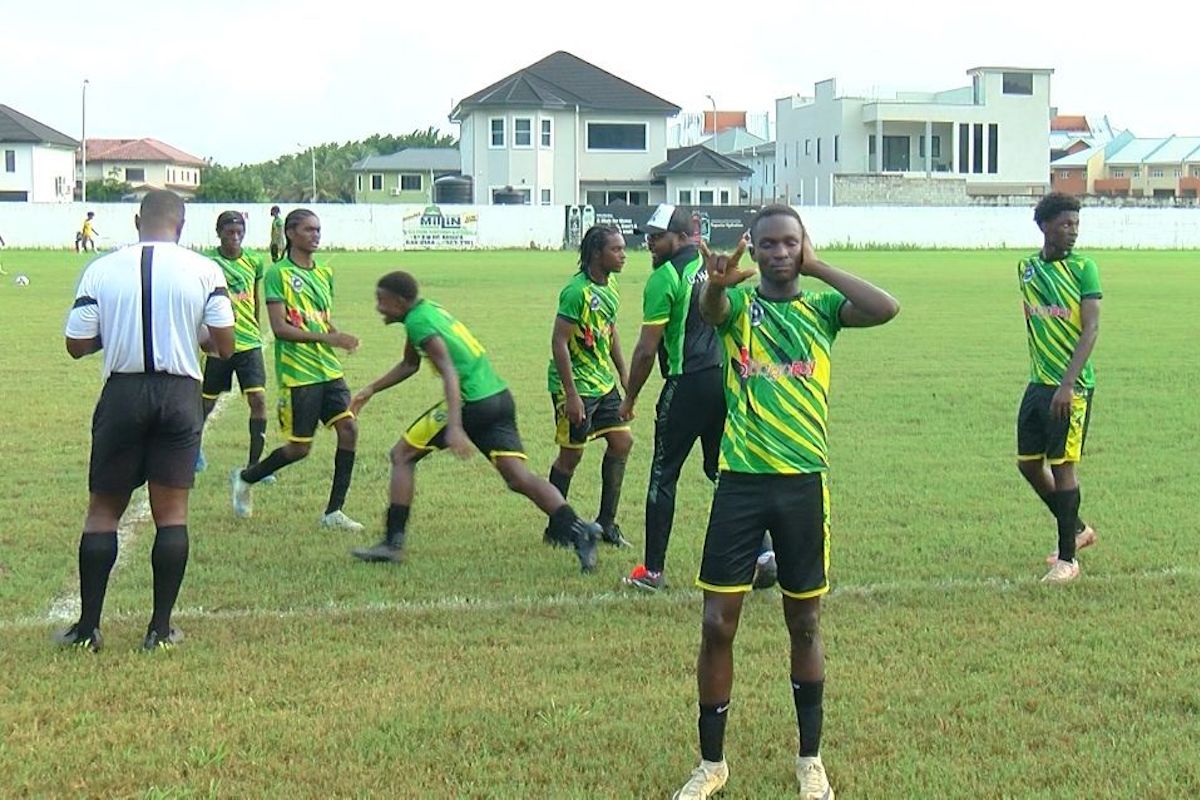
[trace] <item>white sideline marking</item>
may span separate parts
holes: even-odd
[[[137,491],[136,497],[123,515],[118,528],[118,555],[113,569],[114,573],[122,567],[142,525],[151,520],[152,516],[147,490],[143,487]],[[45,619],[56,622],[77,620],[80,613],[80,600],[78,596],[78,585],[76,581],[53,598]],[[205,431],[224,409],[233,393],[228,392],[220,395],[205,424]]]
[[[702,593],[695,588],[671,590],[653,597],[632,589],[600,594],[564,594],[493,599],[477,599],[455,596],[426,600],[357,604],[330,604],[308,607],[281,609],[248,608],[242,609],[207,610],[202,607],[179,608],[172,614],[175,619],[201,619],[218,621],[326,618],[364,614],[418,614],[431,612],[510,611],[621,605],[639,602],[677,604],[699,603]],[[944,593],[983,590],[1002,592],[1033,588],[1038,585],[1036,577],[1023,580],[999,578],[919,580],[838,586],[828,596],[832,602],[842,597],[869,597],[914,591]],[[1145,583],[1165,581],[1175,578],[1200,578],[1200,569],[1172,567],[1155,570],[1084,576],[1084,584]],[[24,617],[0,621],[0,630],[16,630],[45,627],[47,618]],[[134,619],[133,612],[106,615],[106,620]],[[1062,587],[1047,587],[1046,591],[1070,591]]]

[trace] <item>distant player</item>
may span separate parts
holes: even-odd
[[[205,421],[211,413],[220,394],[231,390],[233,377],[236,373],[239,388],[250,408],[248,467],[259,463],[265,443],[267,420],[265,396],[266,377],[260,322],[261,298],[260,292],[264,271],[263,257],[242,248],[246,220],[238,210],[223,211],[217,218],[216,230],[220,243],[218,249],[205,253],[223,269],[235,315],[235,353],[229,360],[209,356],[205,363],[202,394]],[[202,449],[197,458],[196,471],[202,471],[207,466]],[[273,475],[263,480],[275,480]]]
[[[282,259],[267,269],[264,284],[268,313],[275,340],[275,364],[279,387],[279,421],[287,443],[273,451],[262,462],[243,470],[234,470],[231,476],[234,511],[240,518],[252,515],[251,487],[283,467],[307,457],[319,422],[335,429],[337,440],[333,479],[327,507],[320,520],[320,527],[360,531],[363,526],[345,514],[343,508],[353,473],[358,430],[350,405],[350,395],[335,348],[352,352],[358,348],[358,338],[337,329],[332,322],[333,270],[314,258],[320,242],[320,222],[316,214],[304,208],[291,211],[285,222],[286,244]]]
[[[89,210],[76,239],[76,248],[77,252],[85,252],[89,250],[94,252],[96,248],[95,239],[98,234],[94,226],[95,213]]]
[[[1079,232],[1080,202],[1075,198],[1058,192],[1046,195],[1035,208],[1034,219],[1044,236],[1043,250],[1018,264],[1031,367],[1030,380],[1020,406],[1017,425],[1019,471],[1057,519],[1058,549],[1047,558],[1050,568],[1042,582],[1057,584],[1071,582],[1080,574],[1076,551],[1096,543],[1096,532],[1079,518],[1080,490],[1075,468],[1081,458],[1088,427],[1095,377],[1090,357],[1098,337],[1102,293],[1097,266],[1092,259],[1072,252]]]
[[[615,546],[629,546],[615,521],[629,452],[634,444],[629,423],[620,418],[621,395],[616,385],[626,386],[627,374],[616,326],[619,296],[615,275],[622,271],[626,258],[624,237],[616,227],[596,226],[587,229],[580,246],[580,269],[561,291],[552,336],[548,381],[555,417],[558,455],[550,470],[549,479],[566,500],[573,476],[588,442],[601,437],[608,443],[601,467],[602,487],[598,522],[603,530],[602,539]]]
[[[270,252],[272,262],[278,262],[283,255],[286,245],[286,240],[284,226],[284,219],[281,215],[281,211],[280,207],[276,205],[270,209],[270,214],[272,218],[270,238]]]
[[[0,236],[0,250],[7,246],[2,236]],[[0,275],[7,275],[7,273],[4,269],[2,263],[0,263]]]
[[[386,324],[403,323],[407,336],[403,359],[384,375],[359,391],[350,407],[357,414],[375,393],[399,384],[417,372],[424,357],[441,377],[444,398],[417,419],[391,451],[390,505],[387,512],[385,537],[376,546],[352,550],[354,556],[365,561],[402,561],[405,555],[406,527],[413,498],[416,463],[435,450],[450,449],[461,458],[469,457],[472,444],[489,459],[511,490],[527,497],[550,517],[547,534],[553,543],[573,547],[584,573],[596,569],[596,549],[602,528],[579,518],[553,485],[529,471],[517,425],[515,404],[505,382],[495,372],[482,345],[463,324],[434,302],[419,296],[416,280],[408,273],[396,271],[381,277],[376,288],[377,309]]]
[[[833,800],[819,752],[823,718],[824,654],[819,629],[821,596],[828,592],[829,513],[826,440],[832,345],[841,328],[881,325],[899,313],[898,303],[884,291],[817,258],[798,215],[789,205],[764,206],[751,224],[752,252],[761,276],[757,287],[739,285],[754,273],[737,267],[745,242],[730,256],[704,255],[708,280],[702,291],[701,312],[720,334],[724,356],[723,381],[729,412],[721,445],[721,472],[710,515],[698,584],[704,591],[702,637],[698,659],[700,764],[675,796],[679,800],[704,800],[724,786],[729,773],[722,753],[733,680],[733,646],[745,593],[751,590],[757,555],[764,531],[771,531],[791,648],[791,683],[799,730],[799,752],[794,766],[803,800]],[[801,291],[799,276],[813,276],[831,287],[833,291]]]

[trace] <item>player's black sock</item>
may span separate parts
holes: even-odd
[[[559,543],[568,544],[573,544],[571,528],[578,518],[577,514],[569,504],[565,504],[549,515],[547,531],[548,535]]]
[[[719,762],[723,760],[723,744],[726,724],[730,702],[725,702],[711,705],[699,704],[699,718],[698,723],[701,755],[702,759],[712,762]]]
[[[250,440],[248,461],[246,466],[251,467],[260,462],[266,439],[266,433],[267,421],[263,419],[250,418],[249,423],[249,434]]]
[[[1038,495],[1053,515],[1057,518],[1057,512],[1054,499],[1054,493],[1047,495]],[[1076,535],[1080,533],[1087,527],[1085,522],[1081,518],[1077,517],[1075,528]]]
[[[549,482],[559,491],[565,501],[568,496],[569,490],[573,475],[562,470],[552,464],[548,478]]]
[[[341,509],[344,505],[346,497],[351,481],[356,455],[354,450],[347,450],[338,448],[335,455],[335,468],[329,501],[325,513],[328,514]]]
[[[389,505],[386,517],[386,539],[389,545],[396,546],[403,540],[411,506],[394,504]]]
[[[1060,560],[1069,561],[1074,561],[1076,553],[1075,539],[1077,522],[1079,521],[1078,512],[1080,505],[1080,492],[1078,488],[1055,492],[1053,497],[1055,502],[1058,528],[1058,556]]]
[[[267,476],[272,474],[294,461],[285,454],[283,447],[273,450],[266,459],[242,471],[241,475],[242,479],[251,484],[257,483]]]
[[[153,592],[154,606],[150,629],[158,633],[160,638],[168,637],[170,630],[170,617],[185,574],[189,550],[189,539],[186,525],[158,527],[151,557],[153,572]]]
[[[80,579],[81,614],[78,625],[79,636],[88,636],[98,627],[110,573],[117,556],[118,541],[116,531],[96,533],[84,533],[81,537],[78,552],[78,563]]]
[[[626,458],[611,456],[606,454],[603,459],[601,468],[602,488],[599,513],[597,521],[601,526],[607,529],[615,520],[620,499],[626,464]]]
[[[823,693],[824,681],[798,681],[793,677],[791,683],[799,730],[799,755],[803,757],[814,757],[819,755],[823,718]]]

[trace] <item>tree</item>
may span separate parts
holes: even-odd
[[[111,177],[100,180],[88,180],[86,186],[87,199],[91,202],[118,202],[133,192],[133,187],[127,182],[119,181]]]
[[[201,183],[195,194],[195,200],[201,202],[266,202],[269,198],[260,175],[256,174],[253,167],[242,166],[231,168],[213,164],[202,170]]]

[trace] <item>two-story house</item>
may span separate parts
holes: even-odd
[[[528,204],[550,205],[587,203],[597,205],[618,202],[643,205],[667,200],[665,181],[652,171],[667,160],[667,120],[681,111],[679,107],[567,52],[558,51],[459,101],[449,119],[460,126],[461,173],[473,180],[474,202],[481,205],[518,199]]]
[[[1042,195],[1049,184],[1050,68],[980,67],[968,70],[972,85],[940,92],[902,92],[889,99],[838,96],[833,78],[817,83],[812,97],[790,97],[777,100],[776,177],[781,190],[793,204],[836,204],[839,178],[889,176],[903,189],[903,179],[920,179],[912,184],[935,187],[935,181],[954,181],[965,195],[1025,194]],[[858,181],[863,185],[884,186],[888,181]]]
[[[386,155],[370,155],[355,163],[350,169],[355,176],[355,203],[417,203],[452,202],[449,192],[435,192],[439,179],[460,175],[460,154],[457,148],[417,148],[413,147]]]
[[[0,202],[70,202],[73,197],[74,152],[79,142],[6,105],[0,105]]]
[[[151,189],[168,189],[186,198],[192,197],[200,184],[202,167],[207,166],[203,160],[153,138],[136,139],[87,139],[87,167],[86,181],[111,179],[130,184],[135,195],[143,195]]]

